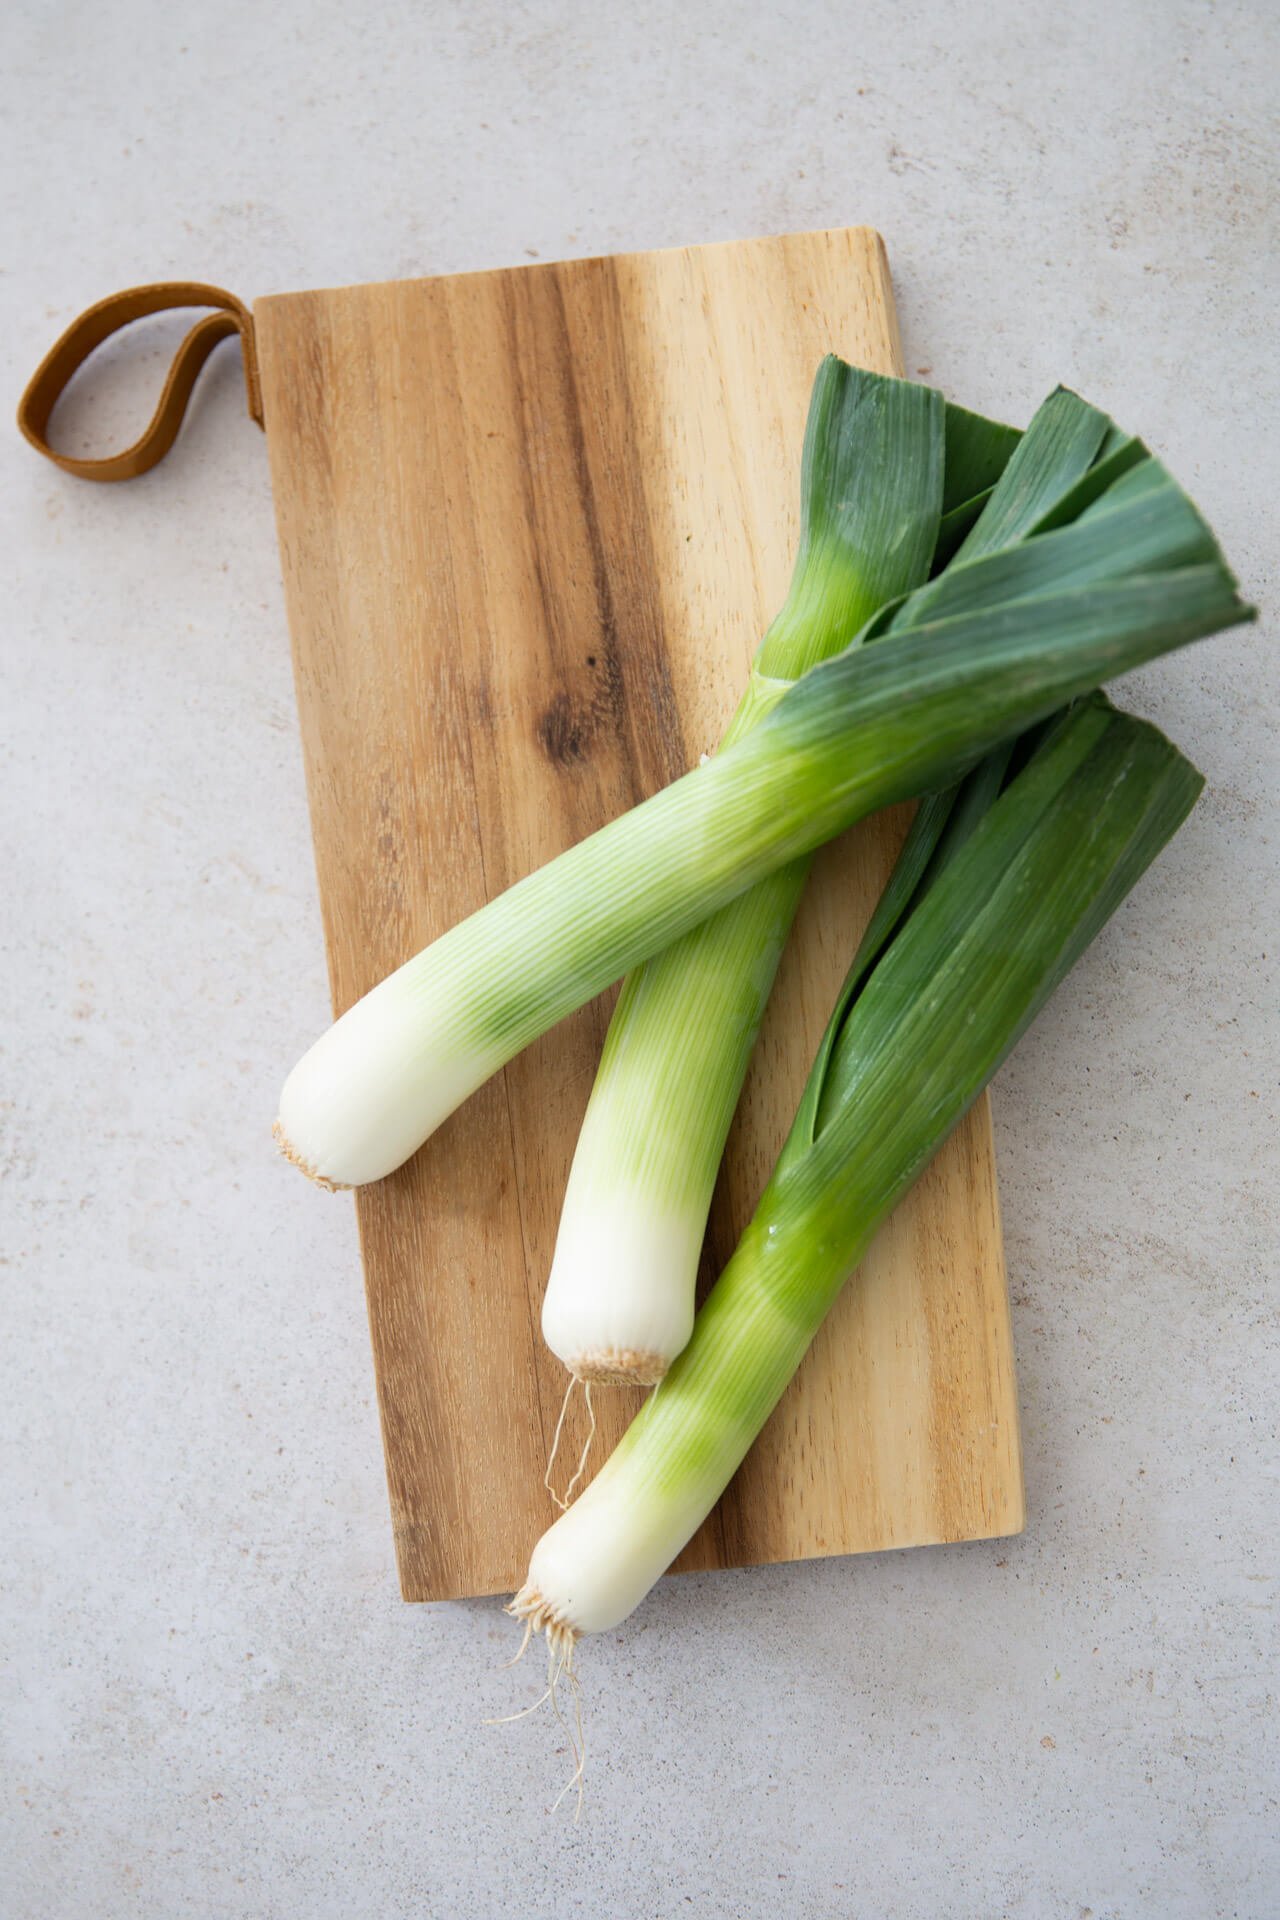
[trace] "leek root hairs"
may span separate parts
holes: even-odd
[[[544,1486],[561,1512],[567,1511],[574,1492],[585,1471],[597,1430],[590,1380],[575,1374],[570,1377],[563,1400],[543,1481]],[[557,1455],[569,1403],[574,1387],[580,1384],[584,1387],[586,1408],[589,1416],[589,1430],[575,1469],[562,1497],[551,1484],[551,1475]]]
[[[572,1670],[574,1651],[578,1637],[577,1630],[546,1601],[536,1587],[526,1583],[517,1593],[505,1608],[507,1614],[517,1620],[531,1623],[533,1633],[543,1633],[552,1652],[560,1656],[566,1670]]]
[[[573,1628],[556,1616],[537,1592],[526,1585],[512,1600],[504,1610],[515,1619],[524,1621],[525,1630],[520,1649],[511,1664],[523,1657],[533,1632],[545,1633],[548,1651],[548,1675],[546,1688],[530,1706],[508,1715],[486,1720],[485,1726],[506,1725],[534,1713],[548,1701],[566,1737],[574,1759],[574,1770],[549,1809],[554,1814],[570,1792],[577,1791],[575,1822],[580,1821],[584,1797],[586,1748],[580,1685],[573,1661],[577,1638]],[[573,1728],[569,1725],[560,1709],[558,1690],[561,1682],[567,1683],[573,1699]]]

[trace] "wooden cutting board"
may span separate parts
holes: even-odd
[[[254,311],[334,1006],[343,1009],[415,950],[534,867],[685,770],[715,744],[740,694],[755,644],[785,594],[797,534],[799,459],[811,377],[827,349],[881,371],[902,371],[890,281],[879,236],[856,229],[266,298]],[[566,1378],[539,1338],[539,1309],[568,1168],[613,994],[553,1030],[457,1112],[405,1169],[356,1196],[401,1587],[408,1600],[513,1590],[553,1509],[541,1482]],[[1013,1533],[1024,1523],[1019,1432],[988,1107],[982,1101],[887,1225],[719,1508],[681,1557],[681,1568],[726,1566]],[[836,989],[901,838],[902,810],[867,823],[820,857],[753,1064],[714,1205],[704,1280],[726,1259],[782,1141]],[[601,1461],[639,1404],[639,1393],[596,1391]],[[574,1404],[561,1458],[575,1459],[586,1425]]]

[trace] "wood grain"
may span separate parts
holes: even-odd
[[[604,821],[677,775],[715,743],[738,697],[759,635],[783,599],[796,539],[800,447],[812,373],[828,348],[880,371],[900,369],[892,295],[879,237],[859,229],[270,298],[254,309],[334,1007],[340,1011],[431,937]],[[553,1030],[465,1105],[399,1174],[356,1197],[398,1561],[404,1597],[423,1600],[512,1589],[552,1511],[541,1478],[566,1379],[537,1330],[567,1171],[613,995]],[[989,1116],[982,1102],[885,1228],[726,1497],[678,1564],[715,1567],[1010,1533],[1023,1525],[1020,1444]],[[747,1084],[713,1209],[706,1272],[714,1271],[748,1217],[786,1129],[839,980],[895,853],[905,815],[876,817],[820,856]],[[640,1398],[599,1392],[601,1460]],[[575,1407],[563,1443],[573,1458],[584,1431]]]

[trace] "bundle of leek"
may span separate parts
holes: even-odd
[[[297,1064],[282,1093],[276,1137],[290,1158],[326,1185],[361,1185],[397,1168],[470,1092],[551,1025],[772,872],[801,858],[871,809],[950,785],[994,746],[1084,691],[1155,656],[1249,617],[1205,526],[1157,464],[1145,460],[1095,500],[1095,492],[1136,450],[1089,409],[1091,441],[1066,489],[1044,485],[1068,432],[1059,416],[1083,405],[1060,394],[1014,489],[997,488],[950,569],[905,601],[880,608],[847,648],[790,684],[760,721],[712,759],[517,884],[418,954],[347,1011]],[[923,407],[928,471],[940,472],[945,408],[927,392]],[[1030,498],[1043,533],[1010,549],[998,544]]]
[[[509,1609],[548,1637],[557,1671],[569,1668],[577,1636],[615,1626],[640,1602],[714,1505],[791,1378],[829,1308],[881,1222],[950,1132],[1066,972],[1190,811],[1203,782],[1165,737],[1093,695],[1018,745],[990,756],[957,790],[922,805],[836,1004],[789,1135],[759,1206],[696,1321],[691,1338],[594,1481],[534,1547],[526,1583]]]

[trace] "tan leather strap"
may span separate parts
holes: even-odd
[[[166,455],[174,441],[198,376],[212,351],[223,339],[240,334],[250,416],[262,427],[263,413],[251,314],[241,301],[223,289],[199,283],[172,282],[127,289],[98,302],[76,319],[49,351],[30,380],[20,402],[17,419],[21,431],[34,448],[65,471],[84,479],[116,482],[145,473]],[[99,459],[78,459],[55,451],[46,439],[50,419],[60,396],[84,361],[110,336],[136,320],[168,310],[189,307],[215,308],[191,329],[176,354],[151,421],[137,441],[119,454]]]

